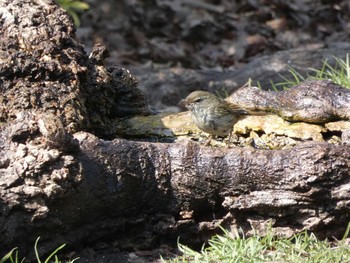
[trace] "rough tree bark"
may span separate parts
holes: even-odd
[[[119,68],[105,68],[102,63],[107,51],[97,46],[89,57],[75,40],[72,22],[65,13],[50,1],[36,0],[0,1],[0,42],[1,52],[0,69],[1,101],[0,161],[0,243],[4,251],[17,246],[25,253],[32,250],[32,245],[37,236],[41,236],[41,251],[46,252],[62,243],[68,243],[72,249],[91,246],[102,240],[122,249],[149,249],[164,243],[175,243],[178,235],[184,243],[200,244],[217,231],[219,224],[232,229],[241,227],[248,235],[253,227],[263,232],[270,221],[277,234],[289,235],[307,229],[322,237],[338,236],[342,234],[350,217],[350,149],[347,145],[305,141],[290,149],[276,150],[261,150],[250,147],[206,147],[186,137],[171,143],[127,140],[122,138],[107,139],[123,133],[121,124],[129,116],[150,114],[144,96],[136,87],[136,81],[127,71]],[[341,113],[332,116],[344,117]],[[347,97],[349,92],[342,90]],[[349,134],[345,128],[342,133]]]

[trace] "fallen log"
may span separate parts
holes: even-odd
[[[219,225],[234,229],[241,228],[248,235],[254,228],[263,231],[269,224],[279,234],[289,235],[307,229],[322,237],[341,236],[350,217],[349,204],[349,180],[350,154],[348,144],[348,112],[339,106],[340,111],[319,118],[326,124],[310,124],[298,119],[300,136],[292,135],[299,141],[295,145],[285,144],[272,150],[254,143],[249,146],[207,147],[190,139],[188,132],[180,123],[188,123],[192,133],[197,133],[186,113],[166,116],[150,115],[146,98],[136,87],[136,80],[127,70],[114,67],[107,68],[102,64],[107,51],[98,45],[88,58],[82,46],[76,42],[72,22],[65,13],[51,1],[0,1],[1,30],[0,39],[1,55],[0,74],[1,92],[0,97],[1,119],[0,138],[0,242],[3,252],[17,246],[23,254],[29,254],[36,237],[41,236],[40,252],[46,253],[64,242],[77,251],[85,246],[93,247],[99,242],[124,250],[150,249],[164,243],[175,244],[178,236],[189,244],[200,244],[218,230]],[[251,119],[250,126],[242,119],[243,126],[236,125],[236,132],[242,139],[254,131],[260,139],[261,133],[282,135],[288,139],[294,124],[272,114],[269,118],[284,125],[279,133],[269,125],[257,125],[257,119]],[[315,134],[300,133],[306,125],[314,125]],[[331,144],[325,137],[330,132],[341,139]],[[348,91],[341,90],[343,95],[339,101],[348,97]],[[312,84],[328,88],[332,84]],[[182,139],[176,135],[183,128]],[[291,116],[309,116],[307,110],[304,115],[296,114]],[[165,131],[166,138],[156,135]],[[283,115],[281,110],[271,111]]]

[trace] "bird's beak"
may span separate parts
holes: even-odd
[[[179,106],[182,108],[187,108],[187,103],[186,99],[182,99],[179,103]]]

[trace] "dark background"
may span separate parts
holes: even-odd
[[[308,49],[312,50],[324,48],[345,47],[349,46],[350,21],[349,20],[350,2],[346,0],[341,1],[301,0],[290,1],[270,0],[246,0],[242,1],[216,0],[150,0],[146,1],[136,0],[85,0],[90,5],[90,9],[81,16],[82,25],[76,33],[89,52],[93,44],[98,43],[106,44],[110,52],[109,64],[115,64],[130,67],[159,64],[163,67],[177,66],[182,68],[199,69],[213,68],[218,69],[236,69],[260,56],[272,54],[276,51],[294,49]]]

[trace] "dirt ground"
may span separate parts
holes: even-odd
[[[217,68],[215,69],[239,68],[246,63],[264,55],[268,55],[280,50],[299,49],[308,49],[312,50],[330,47],[343,47],[349,45],[350,23],[349,11],[350,7],[349,1],[312,0],[297,1],[261,0],[235,1],[221,0],[150,0],[146,1],[136,0],[87,0],[91,8],[81,16],[81,26],[77,32],[78,37],[86,47],[88,53],[94,44],[101,43],[107,46],[110,52],[109,64],[121,65],[129,68],[150,66],[165,67],[178,67],[194,69]]]

